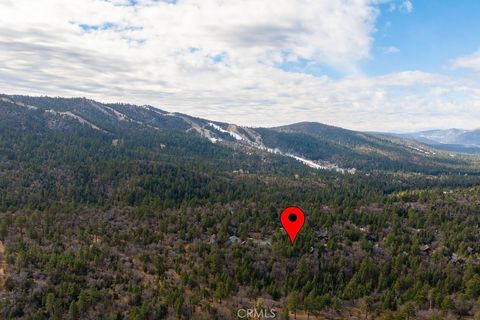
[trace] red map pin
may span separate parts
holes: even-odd
[[[303,226],[305,220],[303,211],[300,208],[293,206],[288,207],[281,213],[280,218],[283,227],[286,231],[290,238],[292,246],[294,243],[294,241],[298,233]]]

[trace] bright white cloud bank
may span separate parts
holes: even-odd
[[[269,126],[308,120],[322,122],[360,130],[405,130],[455,126],[476,127],[475,117],[480,119],[478,91],[444,76],[416,71],[389,74],[374,78],[362,76],[357,67],[360,61],[369,59],[375,31],[375,20],[379,13],[377,0],[324,0],[181,0],[177,2],[141,0],[132,5],[131,1],[71,0],[0,0],[0,77],[1,91],[7,93],[85,96],[103,101],[115,101],[148,104],[169,110],[246,125]],[[303,61],[336,70],[347,75],[340,79],[286,71],[286,65]],[[452,118],[452,113],[464,112],[464,116]]]

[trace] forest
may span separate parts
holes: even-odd
[[[236,319],[240,308],[274,308],[278,318],[343,319],[480,319],[480,250],[478,229],[480,224],[480,177],[476,173],[478,160],[473,156],[459,155],[455,158],[431,158],[429,162],[401,164],[402,158],[386,160],[378,156],[358,158],[356,174],[312,169],[292,159],[231,143],[215,144],[191,132],[169,128],[154,130],[132,124],[96,123],[116,134],[105,133],[71,122],[58,122],[52,127],[41,110],[25,111],[3,107],[0,121],[0,253],[0,318],[12,319]],[[341,139],[342,147],[325,133],[319,141],[314,133],[303,142],[313,144],[310,156],[322,159],[325,148],[347,164],[355,164],[356,153],[348,160],[348,147],[377,140],[367,137],[355,141],[348,135]],[[289,205],[300,206],[307,216],[305,224],[293,247],[279,222],[279,214]],[[266,143],[277,141],[286,150],[306,133],[260,130]],[[398,148],[383,141],[380,147]]]

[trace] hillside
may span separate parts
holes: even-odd
[[[261,307],[274,310],[278,318],[296,311],[302,316],[321,319],[349,318],[353,314],[363,318],[388,319],[417,319],[473,317],[477,313],[480,282],[479,212],[480,196],[477,156],[446,153],[425,145],[396,137],[357,132],[316,123],[300,123],[274,128],[252,128],[202,119],[145,106],[106,104],[82,98],[74,99],[1,95],[0,100],[0,240],[3,245],[0,302],[0,318],[115,319],[234,319],[239,308]],[[290,204],[300,206],[306,214],[305,225],[292,248],[278,218],[279,213]]]
[[[310,167],[342,171],[342,169],[367,169],[427,172],[431,173],[467,171],[472,171],[471,162],[473,158],[467,160],[447,154],[410,140],[393,139],[329,126],[318,123],[299,123],[276,128],[251,128],[197,118],[177,113],[171,113],[149,106],[137,106],[125,104],[105,104],[82,98],[67,99],[63,98],[12,96],[3,95],[0,102],[3,130],[13,126],[17,130],[23,125],[51,134],[81,132],[106,140],[111,139],[113,144],[123,143],[125,139],[134,139],[138,136],[143,136],[142,141],[138,141],[138,146],[156,142],[165,146],[169,139],[179,139],[183,142],[170,143],[163,153],[178,155],[180,151],[184,156],[193,156],[200,146],[209,152],[223,152],[223,156],[216,156],[216,161],[221,161],[225,155],[228,159],[232,153],[245,155],[259,156],[270,159],[272,154],[294,159]],[[192,143],[197,137],[205,139],[199,145]],[[240,159],[241,164],[245,163],[245,159]],[[254,159],[251,163],[260,163]]]
[[[408,133],[398,135],[401,137],[412,139],[439,149],[471,153],[478,153],[480,150],[480,130],[445,129],[447,130],[432,130]]]
[[[302,154],[312,159],[321,159],[329,161],[343,167],[397,171],[417,171],[435,173],[462,170],[467,170],[471,163],[476,158],[471,157],[468,162],[460,157],[456,157],[429,146],[406,139],[400,139],[385,135],[380,135],[357,132],[316,123],[299,123],[276,128],[271,130],[259,129],[266,144],[271,143],[288,150]]]

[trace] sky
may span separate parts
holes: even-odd
[[[124,102],[150,105],[169,111],[249,126],[276,126],[302,121],[314,121],[356,130],[404,132],[441,128],[457,128],[472,129],[480,127],[480,29],[480,1],[353,0],[68,0],[0,0],[0,93],[92,98],[104,102]]]

